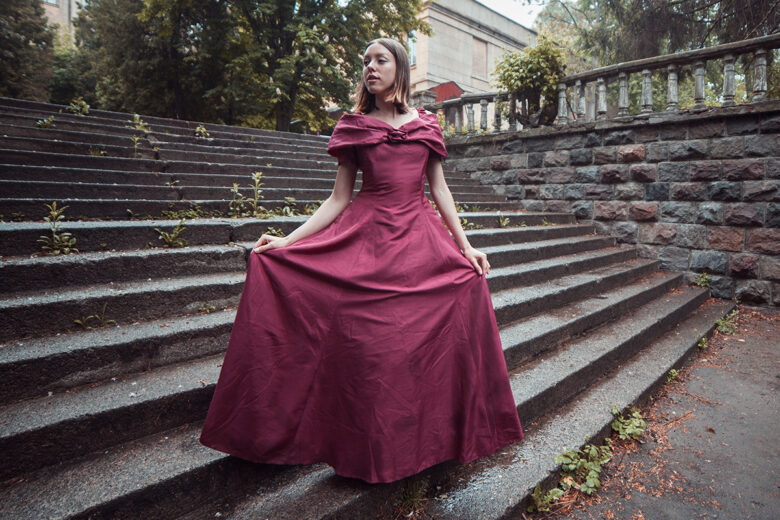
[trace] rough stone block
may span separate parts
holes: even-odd
[[[780,283],[773,283],[771,284],[772,288],[772,301],[773,305],[778,306],[780,306]]]
[[[634,129],[634,135],[636,143],[645,143],[658,141],[658,128],[650,126],[652,127],[639,127]]]
[[[524,152],[524,144],[522,139],[517,139],[515,140],[507,141],[502,145],[501,152],[503,154],[515,154]]]
[[[780,181],[772,180],[767,181],[745,181],[743,184],[743,201],[747,202],[760,201],[769,201],[780,200]]]
[[[689,180],[690,176],[690,163],[686,162],[679,163],[669,162],[662,162],[657,165],[657,177],[659,181],[668,182],[684,182]]]
[[[579,200],[572,203],[572,210],[576,218],[582,220],[589,220],[593,218],[593,202],[585,200]]]
[[[544,157],[543,162],[545,167],[568,166],[569,162],[569,152],[566,150],[559,151],[552,151],[544,152]]]
[[[575,181],[579,183],[594,183],[598,182],[599,178],[599,166],[590,166],[588,167],[582,167],[576,168]]]
[[[776,281],[780,281],[780,257],[765,256],[761,256],[759,263],[759,278]]]
[[[577,134],[573,134],[558,136],[556,139],[555,145],[556,149],[563,149],[582,148],[585,144],[586,136],[582,132]]]
[[[585,141],[583,145],[584,148],[591,148],[603,145],[602,144],[602,139],[599,133],[595,132],[589,132],[585,137]]]
[[[774,115],[768,115],[761,118],[760,125],[761,134],[776,133],[780,132],[780,116]]]
[[[538,152],[535,152],[527,154],[527,158],[528,168],[539,168],[543,167],[544,153]]]
[[[731,118],[726,121],[726,131],[728,135],[741,135],[758,133],[758,118],[755,116],[746,116],[739,118]]]
[[[747,156],[756,157],[764,157],[777,156],[780,149],[780,135],[776,134],[770,134],[768,135],[755,135],[745,137],[746,153]]]
[[[668,143],[648,143],[646,146],[646,158],[647,162],[657,162],[666,161],[669,156]]]
[[[757,229],[748,231],[746,242],[746,249],[753,252],[774,255],[780,254],[780,229],[774,228],[768,229]]]
[[[662,222],[689,223],[693,223],[694,213],[694,207],[692,203],[686,202],[677,202],[665,201],[660,203],[660,219]]]
[[[537,200],[525,200],[521,202],[525,210],[530,211],[536,212],[540,212],[544,210],[544,205],[543,201]]]
[[[566,167],[558,167],[554,168],[547,168],[547,182],[554,184],[564,184],[573,182],[575,178],[575,169]]]
[[[455,164],[457,171],[464,172],[472,172],[477,170],[478,159],[459,159]]]
[[[708,232],[708,248],[712,249],[730,251],[741,251],[744,240],[744,231],[738,228],[720,227],[709,227]]]
[[[741,302],[751,304],[764,305],[770,302],[771,287],[770,282],[761,280],[741,280],[736,282],[735,295]]]
[[[707,230],[705,226],[699,225],[692,225],[680,224],[677,229],[677,234],[673,242],[676,246],[687,248],[701,249],[707,247]]]
[[[639,238],[641,243],[667,245],[671,244],[676,236],[676,226],[669,224],[642,224],[640,227],[640,231]]]
[[[525,145],[526,151],[531,152],[535,152],[551,150],[554,148],[555,142],[555,137],[537,137],[527,139]]]
[[[627,211],[627,203],[616,201],[598,201],[594,203],[594,219],[599,220],[626,220],[628,214]]]
[[[637,254],[640,258],[644,258],[654,260],[658,258],[658,248],[660,247],[646,244],[637,244],[636,246]]]
[[[574,166],[587,165],[592,163],[593,159],[593,153],[591,149],[584,149],[575,149],[570,151],[570,164]]]
[[[611,164],[602,166],[599,171],[600,179],[601,183],[610,184],[625,182],[628,180],[628,165],[619,165]]]
[[[644,200],[644,187],[642,184],[634,183],[627,183],[625,184],[619,184],[615,186],[615,195],[618,200]]]
[[[723,161],[723,173],[726,180],[734,181],[755,180],[759,180],[764,178],[765,166],[763,161],[759,160],[751,160],[747,159],[743,160]]]
[[[690,269],[697,272],[706,272],[716,274],[726,274],[728,267],[728,255],[722,252],[705,250],[695,250],[691,252]]]
[[[687,141],[669,142],[669,160],[675,161],[684,160],[693,160],[702,158],[706,158],[708,153],[706,140],[691,140]]]
[[[677,247],[663,247],[658,249],[658,261],[659,259],[661,269],[670,271],[681,272],[688,270],[690,253],[688,249]]]
[[[520,184],[539,183],[544,183],[544,169],[516,169],[517,175],[517,180]]]
[[[636,164],[630,166],[630,178],[635,181],[644,183],[649,182],[654,182],[656,179],[656,165],[652,164]]]
[[[659,129],[659,139],[664,141],[681,140],[687,140],[687,130],[685,126],[680,124],[673,124],[675,125],[664,126]]]
[[[494,157],[490,159],[490,170],[497,170],[501,171],[506,170],[510,168],[510,157],[506,156],[501,157]]]
[[[716,181],[722,179],[722,163],[719,161],[698,161],[691,163],[690,180],[695,181]]]
[[[524,154],[515,154],[510,156],[510,167],[513,168],[524,168],[522,169],[528,168],[528,155],[523,153]]]
[[[638,226],[635,222],[615,222],[611,227],[611,235],[620,243],[635,244],[637,240]]]
[[[617,158],[618,162],[623,163],[630,163],[641,162],[645,160],[646,154],[645,144],[634,144],[632,145],[626,145],[618,147]]]
[[[629,144],[635,142],[634,133],[632,130],[618,130],[614,131],[608,132],[604,135],[604,145],[612,145]]]
[[[645,199],[649,201],[662,201],[669,200],[670,192],[670,184],[666,182],[656,182],[647,184],[645,190]]]
[[[770,228],[776,228],[780,227],[780,204],[776,203],[767,203],[765,222],[765,227]]]
[[[613,198],[614,192],[614,188],[612,185],[592,184],[586,184],[585,187],[585,199],[591,199],[608,200]]]
[[[745,153],[745,138],[740,136],[741,137],[730,137],[718,139],[713,139],[710,144],[710,157],[715,158],[736,158],[743,157]]]
[[[550,212],[565,213],[571,213],[572,208],[570,202],[561,200],[546,200],[544,203],[544,211]]]
[[[759,271],[759,258],[756,254],[743,253],[731,255],[729,271],[731,276],[741,278],[757,278]]]
[[[537,198],[546,200],[559,199],[563,199],[563,186],[557,185],[546,184],[539,187],[539,194]]]
[[[528,199],[537,199],[538,197],[539,186],[537,185],[526,185],[528,186],[524,186],[525,198]]]
[[[731,299],[734,295],[734,281],[732,278],[723,276],[712,276],[710,280],[710,293],[712,297]]]
[[[658,219],[659,203],[657,202],[632,202],[629,206],[629,215],[632,220],[641,221],[654,221]]]
[[[505,187],[505,195],[508,200],[522,200],[525,196],[525,190],[523,186],[515,184]]]
[[[708,199],[715,201],[739,201],[741,198],[741,187],[739,183],[723,181],[716,182],[713,182],[708,185]]]
[[[739,203],[727,205],[724,210],[724,222],[726,225],[741,226],[763,226],[764,220],[765,206],[759,203]]]
[[[700,122],[692,123],[689,128],[688,135],[690,139],[699,139],[715,137],[719,137],[724,135],[724,125],[722,121],[715,122]]]
[[[765,164],[766,178],[771,179],[780,179],[780,159],[766,159]]]
[[[696,216],[695,223],[709,225],[721,225],[723,222],[723,204],[715,202],[706,202],[698,205]]]
[[[598,147],[592,149],[594,156],[594,164],[608,164],[616,162],[616,147]]]
[[[564,187],[564,199],[569,200],[580,200],[584,198],[585,194],[585,188],[583,184],[569,184]]]
[[[702,201],[707,199],[708,191],[706,185],[701,183],[673,183],[671,186],[671,200],[696,201]]]

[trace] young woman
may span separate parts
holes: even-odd
[[[249,258],[247,276],[223,365],[200,439],[204,445],[251,461],[284,464],[329,463],[337,474],[376,483],[395,481],[452,458],[464,463],[492,453],[503,446],[523,439],[486,279],[490,266],[485,254],[471,247],[461,226],[452,197],[444,179],[441,161],[447,154],[436,115],[407,107],[410,71],[405,49],[395,40],[382,38],[371,41],[365,51],[362,82],[358,88],[355,113],[341,116],[327,147],[339,164],[333,193],[305,223],[286,237],[262,235]],[[424,193],[426,177],[433,197],[453,236],[446,229]],[[350,202],[358,167],[364,179],[359,193]]]

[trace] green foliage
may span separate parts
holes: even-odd
[[[138,157],[138,150],[139,144],[141,137],[139,136],[131,136],[130,138],[133,144],[134,150],[133,157]]]
[[[500,228],[504,228],[508,227],[510,222],[508,217],[501,217],[500,214],[497,218],[497,226]]]
[[[97,106],[97,98],[95,94],[97,79],[94,74],[93,67],[86,53],[76,46],[70,33],[61,30],[55,37],[53,68],[50,86],[50,102],[66,106],[72,99],[80,97],[91,106]]]
[[[538,482],[531,496],[533,503],[528,508],[529,512],[537,511],[540,512],[550,512],[550,506],[564,494],[564,490],[558,487],[553,488],[545,493],[541,488],[540,484]]]
[[[481,225],[470,222],[466,219],[460,216],[460,220],[461,226],[464,230],[470,229],[468,230],[475,229],[481,229],[484,227]]]
[[[736,321],[739,314],[739,309],[735,309],[723,318],[716,320],[716,326],[718,331],[726,334],[733,335],[737,333],[736,325]]]
[[[557,224],[548,221],[545,216],[544,218],[543,216],[541,223],[542,226],[554,226]]]
[[[131,125],[125,125],[125,128],[129,128],[133,129],[147,133],[151,132],[151,131],[147,123],[143,121],[140,115],[136,113],[133,115],[133,119],[127,121]]]
[[[564,491],[574,488],[588,495],[592,494],[600,485],[599,477],[603,466],[612,458],[611,447],[609,443],[599,447],[589,444],[582,448],[568,451],[555,457],[555,462],[561,465],[562,478],[559,483]]]
[[[667,384],[671,382],[679,375],[679,371],[675,369],[670,369],[668,372],[666,380]]]
[[[615,418],[611,425],[612,429],[616,432],[621,440],[627,440],[632,439],[637,440],[642,434],[647,423],[644,421],[640,410],[634,407],[630,407],[630,413],[629,417],[624,417],[619,409],[613,405],[611,412]]]
[[[174,220],[186,219],[222,217],[223,213],[218,210],[204,210],[200,205],[196,205],[190,208],[179,210],[174,210],[174,203],[169,203],[168,209],[161,212],[161,219]],[[136,216],[128,209],[131,218]],[[153,217],[149,216],[149,220]]]
[[[54,115],[50,115],[49,117],[45,119],[41,119],[36,122],[36,127],[41,128],[52,128],[56,127],[55,123],[54,122]]]
[[[418,477],[420,476],[413,476],[403,480],[401,484],[401,489],[395,503],[396,513],[396,518],[412,518],[419,514],[422,510],[423,505],[426,500],[426,494],[430,485],[428,476]]]
[[[89,150],[89,154],[96,157],[107,156],[108,152],[99,148],[95,148],[91,146],[90,146]]]
[[[43,219],[50,224],[51,236],[41,236],[37,241],[42,243],[43,254],[50,255],[55,255],[77,253],[79,250],[74,247],[76,243],[76,239],[68,232],[61,231],[60,227],[60,223],[64,218],[63,214],[68,205],[57,209],[57,202],[53,201],[51,205],[45,204],[50,213]]]
[[[282,228],[270,227],[270,226],[266,228],[265,234],[267,234],[275,236],[284,237],[285,233],[280,229]]]
[[[185,247],[188,245],[188,241],[180,236],[182,232],[187,228],[184,225],[185,220],[181,218],[173,231],[169,233],[158,228],[154,228],[159,234],[158,238],[164,242],[168,248],[177,248]]]
[[[702,336],[700,336],[697,342],[697,345],[700,350],[704,350],[708,349],[709,345],[708,344],[708,339],[706,335]]]
[[[199,312],[207,314],[216,311],[216,306],[215,306],[207,301],[200,306],[199,310],[198,308]]]
[[[90,105],[81,97],[77,97],[79,98],[72,99],[69,105],[66,110],[74,114],[82,115],[86,115],[89,113]]]
[[[501,91],[515,96],[518,101],[516,111],[516,119],[526,126],[534,126],[551,123],[557,113],[558,84],[564,73],[565,66],[563,52],[548,37],[540,36],[535,46],[525,48],[516,52],[505,51],[497,63],[492,78],[495,84]]]
[[[199,124],[196,128],[194,133],[195,137],[202,138],[208,138],[210,135],[203,124]]]
[[[39,0],[3,0],[0,4],[0,96],[28,99],[47,102],[49,98],[48,86],[52,73],[51,65],[53,60],[53,27],[48,26],[43,3]]]
[[[706,288],[710,287],[710,283],[711,281],[709,275],[705,272],[701,272],[697,277],[693,283],[697,286],[702,288]]]
[[[116,321],[112,319],[108,320],[105,319],[105,313],[107,302],[105,302],[103,306],[102,310],[100,314],[95,314],[84,317],[80,319],[75,319],[74,322],[85,330],[89,330],[95,328],[104,327],[111,324],[116,324]],[[95,326],[89,325],[89,320],[93,320],[97,323]]]
[[[284,197],[285,201],[283,206],[274,208],[271,212],[271,214],[281,216],[296,216],[301,215],[301,212],[297,209],[297,205],[295,197]]]

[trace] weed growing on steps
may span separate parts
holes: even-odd
[[[66,109],[67,110],[72,113],[80,115],[85,115],[89,113],[90,105],[85,102],[82,97],[77,97],[79,98],[74,98]]]
[[[107,321],[105,318],[105,313],[107,302],[105,302],[103,306],[101,314],[95,314],[84,317],[83,318],[74,320],[74,323],[81,326],[85,330],[89,330],[95,328],[104,327],[111,324],[116,324],[116,321],[112,319]],[[98,324],[94,326],[88,325],[89,320],[95,320]]]
[[[406,478],[402,483],[400,493],[395,503],[395,511],[394,520],[398,520],[402,518],[417,518],[419,514],[423,512],[423,505],[427,501],[426,494],[430,485],[428,476],[423,477],[415,476]]]
[[[77,253],[79,250],[74,247],[77,239],[68,232],[61,231],[60,227],[60,223],[64,218],[63,214],[68,205],[57,209],[57,204],[54,200],[51,205],[45,204],[49,211],[48,215],[43,219],[50,224],[51,236],[42,236],[36,241],[43,243],[42,248],[43,252],[38,254],[55,255]]]
[[[107,151],[98,148],[94,148],[90,146],[89,151],[89,155],[99,157],[103,156],[107,156]]]
[[[716,326],[718,331],[726,334],[733,335],[736,333],[736,320],[739,314],[739,310],[735,308],[733,311],[723,318],[716,320]]]
[[[672,382],[679,374],[679,371],[675,369],[670,369],[667,374],[666,381],[668,383]]]
[[[181,219],[171,233],[169,233],[158,228],[154,228],[159,234],[159,239],[164,241],[167,247],[176,248],[186,247],[188,245],[188,241],[180,236],[184,229],[187,229],[184,225],[185,219]],[[156,247],[151,242],[147,245],[150,247]]]
[[[304,208],[303,213],[306,215],[310,215],[314,214],[319,207],[324,201],[322,200],[317,200],[316,203],[307,203]]]
[[[694,280],[693,284],[701,288],[706,288],[710,287],[710,282],[711,282],[710,278],[708,274],[704,272],[698,274],[697,278]]]
[[[134,159],[138,157],[138,150],[139,144],[141,137],[135,135],[130,137],[130,138],[133,143],[134,150],[133,155]]]
[[[261,186],[263,186],[262,177],[262,172],[258,171],[252,173],[253,184],[251,185],[252,193],[252,198],[248,199],[252,210],[251,215],[256,216],[266,209],[259,205],[259,199],[263,198]]]
[[[132,125],[125,125],[125,128],[129,128],[147,133],[151,132],[151,131],[147,123],[144,122],[139,114],[134,114],[132,120],[126,121]]]
[[[210,135],[203,124],[199,124],[196,128],[194,134],[197,138],[208,138]]]
[[[466,219],[462,217],[460,217],[459,221],[460,219],[461,226],[464,230],[471,229],[482,229],[483,227],[482,225],[476,224],[472,222],[470,222]]]
[[[501,228],[505,228],[509,226],[510,221],[508,217],[501,217],[500,214],[497,218],[497,227]]]
[[[282,237],[286,236],[284,232],[279,228],[271,227],[270,226],[266,228],[265,234],[267,234]]]
[[[55,123],[54,122],[54,117],[55,116],[51,115],[49,117],[45,119],[41,119],[36,122],[36,127],[41,128],[52,128],[56,127]]]
[[[616,432],[621,440],[638,440],[644,431],[646,424],[639,409],[635,407],[629,407],[630,414],[628,418],[624,417],[615,404],[610,411],[615,417],[611,425],[612,429]]]
[[[708,349],[708,340],[706,335],[702,335],[704,336],[700,336],[697,342],[697,345],[700,350],[704,350]]]
[[[542,226],[554,226],[557,224],[547,221],[546,217],[543,217],[541,223]]]
[[[215,306],[207,301],[205,301],[198,310],[199,312],[207,314],[216,311],[216,306]]]
[[[221,217],[225,215],[219,210],[204,210],[200,205],[196,205],[191,208],[179,210],[174,210],[174,203],[169,203],[168,210],[162,210],[160,219],[178,220],[182,219],[209,218]],[[155,217],[146,215],[145,219],[154,219]]]
[[[25,215],[21,212],[12,212],[11,217],[11,221],[15,222],[19,222],[23,221]],[[0,215],[0,222],[6,222],[5,215],[1,214]]]

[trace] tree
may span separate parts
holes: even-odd
[[[53,55],[53,31],[46,21],[44,9],[40,0],[4,0],[0,5],[0,95],[43,101],[48,101],[48,85],[51,74],[51,66]]]

